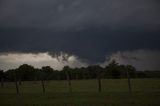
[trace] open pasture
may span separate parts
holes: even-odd
[[[20,93],[19,95],[16,94],[16,90],[15,83],[13,82],[6,82],[3,87],[0,87],[0,106],[160,106],[160,79],[132,79],[131,81],[132,93],[129,93],[128,88],[127,79],[103,79],[102,82],[102,91],[100,94],[98,91],[98,82],[95,78],[95,80],[72,80],[71,83],[72,88],[72,92],[73,93],[69,92],[68,82],[64,80],[46,81],[45,82],[45,93],[43,93],[43,91],[40,80],[36,82],[32,81],[28,81],[22,82],[22,85],[19,85],[19,89]]]

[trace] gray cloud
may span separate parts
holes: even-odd
[[[88,64],[84,61],[80,59],[76,56],[67,54],[65,53],[61,53],[57,55],[57,54],[52,55],[47,52],[43,52],[45,53],[1,53],[0,56],[0,68],[4,70],[13,69],[18,67],[23,64],[28,64],[32,65],[37,68],[41,68],[43,66],[50,66],[55,69],[57,70],[61,70],[64,66],[69,66],[73,68],[78,67],[86,67]]]
[[[127,65],[127,64],[135,66],[138,70],[160,70],[160,64],[159,66],[160,60],[160,51],[158,50],[135,50],[133,51],[120,51],[116,53],[114,53],[111,55],[106,57],[106,59],[107,57],[106,62],[105,62],[101,65],[103,66],[107,65],[110,61],[115,60],[120,64],[124,64]]]
[[[28,64],[32,65],[37,68],[41,68],[43,66],[48,66],[48,65],[57,70],[61,70],[63,67],[67,65],[73,68],[78,67],[85,67],[89,65],[93,65],[86,59],[82,59],[75,55],[70,55],[66,53],[52,54],[47,52],[39,53],[18,53],[14,52],[16,53],[1,53],[0,56],[0,69],[6,70],[16,68],[23,64]],[[134,50],[132,51],[122,51],[116,52],[106,56],[106,61],[102,63],[93,63],[96,64],[100,64],[101,66],[105,66],[109,64],[112,60],[115,60],[120,64],[128,65],[126,64],[132,65],[138,69],[136,70],[160,70],[160,65],[159,67],[160,59],[160,51],[154,50],[156,51],[148,50]]]
[[[1,0],[0,17],[0,21],[1,27],[30,27],[51,28],[54,30],[72,29],[74,28],[78,30],[90,26],[106,26],[111,29],[119,29],[125,27],[132,27],[136,28],[137,27],[147,29],[159,29],[160,25],[160,17],[159,12],[160,8],[159,4],[160,4],[157,0],[106,0],[66,0],[33,0]]]

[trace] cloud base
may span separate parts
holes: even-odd
[[[83,59],[81,59],[77,56],[75,55],[71,55],[62,52],[58,54],[51,54],[47,52],[42,52],[44,53],[1,53],[0,56],[0,68],[4,70],[13,69],[23,64],[27,64],[32,65],[36,68],[40,68],[43,66],[51,66],[53,69],[60,70],[65,66],[69,66],[73,68],[78,67],[86,67],[91,64]],[[113,60],[117,61],[120,64],[128,65],[126,64],[132,65],[138,69],[136,70],[160,70],[160,64],[159,66],[160,60],[160,51],[158,50],[152,51],[154,50],[136,50],[132,51],[119,51],[110,55],[106,56],[106,58],[105,62],[101,63],[96,63],[102,66],[105,66]]]

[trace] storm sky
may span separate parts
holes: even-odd
[[[86,66],[89,64],[99,64],[103,65],[108,63],[111,59],[116,59],[119,63],[128,64],[132,64],[137,68],[142,70],[149,69],[160,69],[158,62],[160,63],[160,0],[0,0],[0,68],[5,69],[14,68],[23,63],[27,63],[39,67],[43,65],[51,65],[53,68],[60,69],[65,65],[76,66],[74,67],[82,66]],[[59,57],[67,58],[64,63],[63,59],[59,62]],[[21,61],[20,58],[25,58]]]

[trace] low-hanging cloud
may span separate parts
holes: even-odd
[[[46,52],[42,52],[44,53],[1,53],[0,56],[0,69],[7,70],[16,68],[23,64],[28,64],[33,66],[36,68],[40,68],[43,66],[51,66],[53,69],[60,70],[65,66],[70,66],[71,68],[80,67],[86,67],[89,65],[93,65],[90,63],[92,63],[91,61],[84,59],[82,59],[75,55],[71,55],[62,52],[58,54],[53,54]],[[160,70],[160,64],[159,66],[160,60],[160,51],[158,50],[135,50],[131,51],[119,51],[106,56],[106,61],[102,63],[97,62],[93,64],[98,64],[104,67],[109,64],[112,60],[114,60],[120,64],[128,65],[126,64],[132,65],[138,70],[142,71],[145,70]]]
[[[73,68],[78,67],[86,67],[88,64],[81,60],[76,56],[67,54],[68,53],[61,53],[57,55],[56,54],[52,55],[47,52],[43,53],[10,53],[0,54],[0,68],[4,70],[13,69],[19,67],[19,65],[26,64],[32,65],[36,68],[41,68],[43,66],[50,66],[55,69],[57,70],[61,70],[64,66],[69,66]]]
[[[132,65],[138,69],[136,70],[160,70],[160,51],[158,50],[135,50],[133,51],[120,51],[109,56],[107,56],[106,62],[105,62],[101,65],[104,66],[106,65],[113,60],[117,61],[119,64],[123,64],[128,65],[126,64]]]

